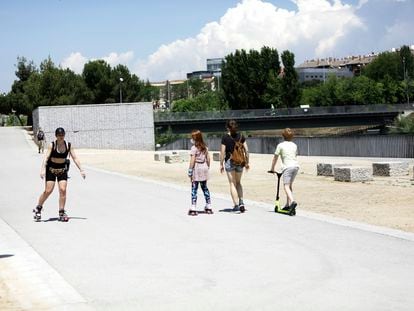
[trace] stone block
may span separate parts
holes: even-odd
[[[352,164],[344,163],[318,163],[317,166],[317,176],[334,176],[334,168],[338,167],[351,166],[352,166]]]
[[[156,161],[160,161],[164,162],[165,160],[165,156],[169,153],[165,152],[155,152],[154,155],[154,160]]]
[[[182,157],[178,154],[172,154],[168,155],[165,155],[165,163],[171,164],[174,163],[179,163],[183,162],[183,161]]]
[[[214,152],[212,153],[213,155],[213,161],[220,161],[220,153],[218,152]]]
[[[334,180],[336,181],[351,182],[358,182],[369,181],[373,179],[372,174],[372,168],[368,167],[359,167],[357,166],[353,167],[349,166],[347,167],[335,167],[334,170]]]
[[[402,162],[395,161],[391,162],[376,162],[372,164],[373,170],[373,175],[376,176],[401,176],[408,175],[409,173],[409,163],[407,162]]]

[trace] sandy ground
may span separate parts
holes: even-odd
[[[335,162],[350,163],[354,165],[371,166],[372,162],[381,161],[382,159],[372,158],[311,157],[299,157],[301,169],[294,184],[295,199],[298,203],[298,210],[305,210],[350,220],[388,227],[405,231],[414,232],[414,188],[413,171],[414,159],[402,159],[410,162],[410,175],[399,177],[375,177],[373,181],[362,183],[353,183],[337,182],[331,177],[316,176],[316,164],[320,162]],[[190,189],[189,180],[186,174],[189,162],[169,164],[153,160],[154,152],[108,150],[84,150],[78,150],[78,154],[82,162],[87,165],[121,173],[189,186],[189,195]],[[273,203],[275,195],[275,178],[266,172],[270,167],[272,155],[251,154],[251,169],[244,174],[242,181],[245,199],[269,203]],[[209,188],[212,193],[221,193],[228,194],[228,184],[226,176],[219,173],[219,163],[213,161],[210,172]],[[203,205],[203,198],[199,192],[199,200]],[[282,204],[286,197],[282,192]],[[188,207],[183,207],[183,212],[186,212]]]

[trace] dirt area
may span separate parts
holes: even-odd
[[[294,184],[295,198],[298,203],[298,211],[305,210],[355,221],[393,228],[410,232],[414,232],[414,190],[413,171],[414,159],[403,159],[410,162],[410,175],[399,177],[375,177],[373,181],[362,183],[353,183],[337,182],[331,177],[316,176],[316,164],[320,162],[336,162],[349,163],[354,165],[371,166],[372,162],[381,161],[382,159],[327,157],[299,157],[301,169]],[[82,162],[87,165],[108,170],[145,178],[189,186],[189,181],[186,175],[188,162],[171,164],[153,160],[153,152],[111,150],[85,150],[77,150]],[[266,172],[270,167],[272,155],[251,154],[251,169],[243,175],[244,199],[270,203],[274,202],[275,192],[275,178]],[[209,188],[212,193],[221,193],[228,194],[228,183],[225,174],[221,175],[219,171],[219,163],[213,161],[209,183]],[[285,197],[282,193],[282,204]]]

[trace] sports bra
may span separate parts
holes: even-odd
[[[58,152],[57,148],[57,144],[56,142],[52,142],[52,151],[50,155],[50,158],[63,158],[63,159],[67,158],[70,151],[71,145],[71,143],[66,143],[66,141],[64,141],[65,147],[65,151],[62,153]]]

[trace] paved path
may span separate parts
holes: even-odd
[[[91,308],[97,310],[342,310],[414,310],[414,237],[399,238],[326,222],[302,216],[292,217],[277,215],[260,205],[248,206],[247,214],[237,214],[217,211],[231,207],[228,200],[215,198],[213,203],[216,213],[212,215],[186,216],[190,190],[89,169],[86,181],[82,180],[73,165],[69,187],[67,208],[72,220],[68,223],[57,223],[57,193],[46,202],[43,217],[46,221],[39,223],[32,222],[31,211],[44,185],[38,176],[41,158],[27,141],[22,131],[15,128],[0,128],[0,228],[0,277],[6,274],[1,270],[4,265],[15,269],[17,260],[31,272],[39,262],[46,273],[36,272],[36,280],[25,279],[25,268],[20,269],[17,279],[28,284],[39,284],[33,290],[44,305],[48,305],[57,310],[79,310]],[[63,297],[53,300],[42,292],[59,292]],[[11,245],[18,240],[25,246]],[[37,310],[34,303],[31,308]]]

